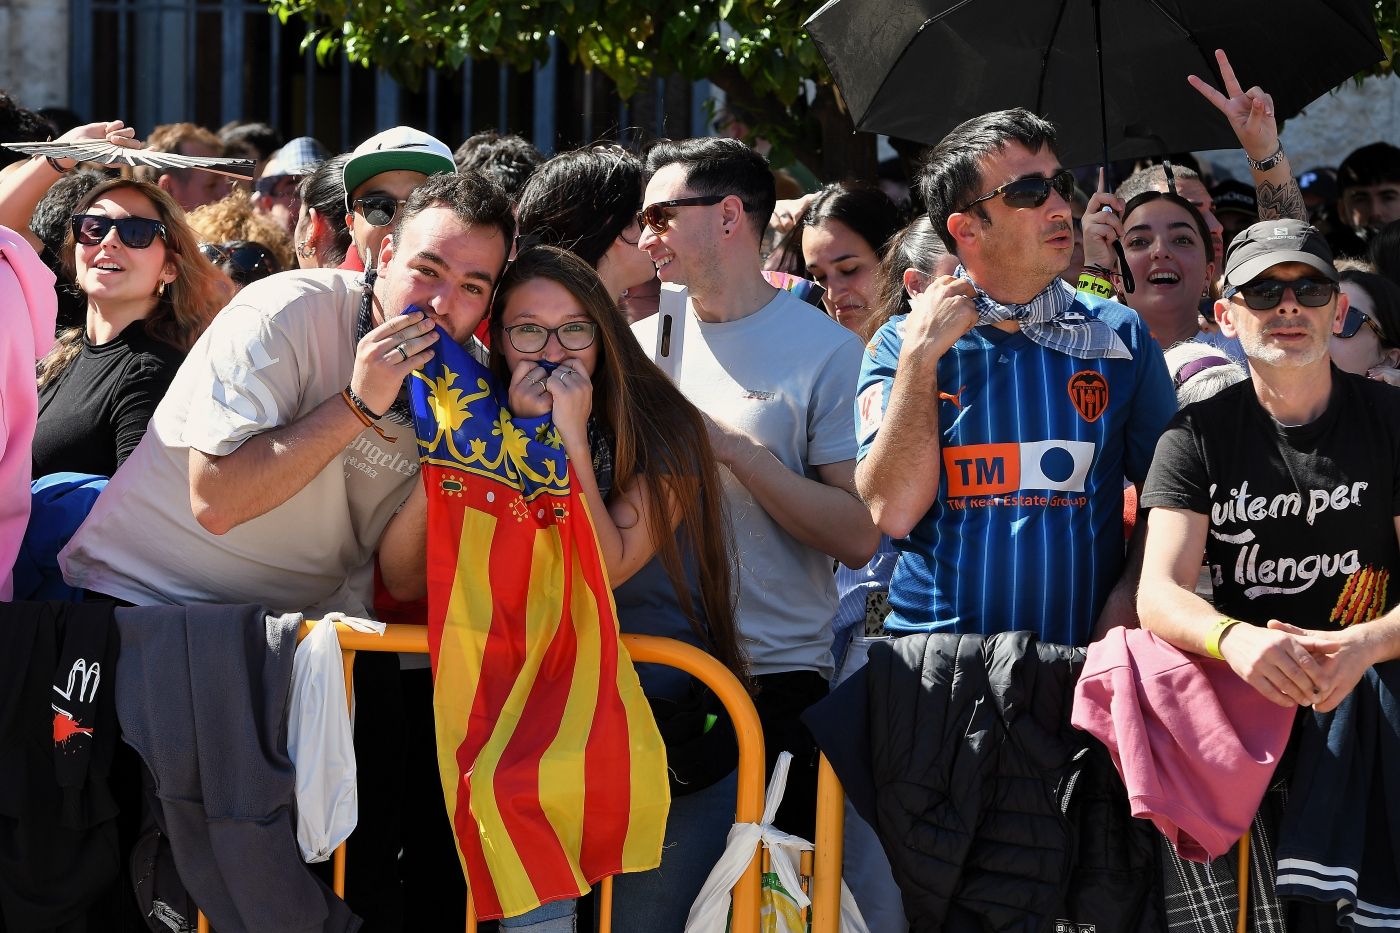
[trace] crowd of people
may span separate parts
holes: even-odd
[[[53,137],[255,162],[247,184],[201,169],[105,171],[64,159],[15,157],[0,172],[0,276],[16,346],[5,356],[0,544],[13,600],[66,597],[135,607],[258,603],[274,611],[423,623],[432,549],[407,384],[444,340],[463,345],[496,376],[503,406],[520,419],[549,415],[589,507],[622,632],[672,637],[712,654],[751,690],[771,769],[781,751],[795,754],[777,827],[812,839],[820,743],[809,717],[868,685],[860,669],[884,651],[923,671],[922,691],[961,690],[964,650],[986,657],[987,702],[1024,687],[1026,656],[1000,665],[1003,633],[1026,632],[1081,667],[1114,628],[1144,629],[1188,664],[1219,664],[1300,723],[1281,780],[1298,773],[1285,814],[1265,829],[1315,873],[1310,883],[1280,877],[1250,913],[1294,928],[1397,924],[1400,884],[1383,828],[1361,842],[1325,832],[1324,797],[1340,786],[1384,828],[1385,788],[1366,783],[1396,756],[1400,591],[1387,587],[1400,557],[1400,148],[1381,141],[1357,148],[1335,169],[1290,166],[1265,90],[1241,87],[1222,55],[1220,81],[1192,81],[1236,129],[1252,178],[1214,182],[1187,154],[1133,166],[1119,184],[1059,163],[1054,125],[1019,108],[964,122],[921,158],[899,203],[871,180],[840,180],[780,201],[769,161],[742,141],[717,137],[655,142],[641,154],[601,143],[546,158],[520,137],[482,132],[456,149],[413,127],[385,129],[343,155],[261,124],[157,126],[142,143],[122,121],[45,127],[36,115],[10,120],[5,141]],[[354,661],[360,813],[351,848],[348,904],[373,931],[461,925],[465,890],[433,751],[432,673],[421,658],[362,653]],[[940,783],[974,780],[939,753],[968,741],[952,708],[941,732],[886,739],[910,698],[877,729],[856,728],[887,804],[847,807],[845,876],[873,933],[969,924],[1113,924],[1054,895],[1026,901],[1016,884],[969,890],[995,871],[947,840],[958,815],[940,810]],[[613,929],[678,932],[727,839],[736,786],[733,728],[707,688],[677,671],[642,670],[642,683],[667,747],[671,801],[660,868],[617,877]],[[50,911],[49,918],[107,911],[87,929],[144,929],[130,892]],[[548,933],[576,929],[580,908],[567,898],[500,921],[502,927]],[[46,490],[74,475],[92,492],[55,542]],[[1135,929],[1226,929],[1172,902]],[[1156,878],[1175,877],[1187,847],[1167,833]],[[4,920],[18,930],[17,893],[0,879]],[[668,300],[681,309],[678,334],[660,331]],[[665,339],[681,349],[666,372],[654,362]],[[1118,768],[1138,816],[1139,792],[1127,763]],[[1317,765],[1310,733],[1341,754]],[[946,887],[928,863],[954,865]]]

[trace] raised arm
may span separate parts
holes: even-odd
[[[929,510],[937,494],[941,472],[938,365],[944,353],[977,322],[972,283],[949,276],[940,276],[911,299],[911,311],[904,325],[904,336],[878,435],[854,474],[857,488],[879,530],[893,537],[906,537]]]
[[[306,415],[284,425],[253,434],[228,454],[214,455],[191,443],[188,464],[191,508],[197,521],[212,534],[222,534],[283,504],[313,480],[365,427],[339,394],[326,399]],[[359,343],[351,385],[356,395],[373,411],[384,412],[391,406],[407,374],[428,361],[437,336],[432,324],[419,312],[394,317],[368,333]],[[401,343],[411,351],[405,358],[393,349]]]
[[[1249,162],[1257,193],[1259,218],[1263,220],[1289,218],[1307,221],[1308,215],[1302,196],[1279,138],[1272,98],[1257,85],[1247,91],[1243,90],[1223,50],[1216,50],[1216,56],[1224,90],[1223,94],[1197,75],[1188,76],[1188,82],[1224,115],[1234,129]]]
[[[62,173],[56,169],[45,158],[32,158],[0,178],[0,224],[19,232],[37,252],[42,250],[43,244],[30,228],[31,218],[35,209],[51,187],[62,177]],[[141,144],[134,139],[134,129],[126,126],[120,121],[92,123],[76,127],[59,137],[59,141],[102,140],[131,148],[139,148]],[[73,166],[72,160],[61,160],[60,165],[65,171]]]

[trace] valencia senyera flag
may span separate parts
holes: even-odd
[[[438,755],[446,802],[478,918],[517,916],[545,902],[580,896],[602,876],[657,867],[669,803],[663,742],[618,632],[613,599],[591,520],[553,426],[545,419],[514,419],[504,406],[505,390],[468,352],[442,333],[434,359],[411,378],[411,397],[428,499],[428,609]]]

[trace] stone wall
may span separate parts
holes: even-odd
[[[1287,122],[1283,134],[1283,141],[1294,171],[1299,173],[1316,166],[1337,166],[1348,153],[1362,145],[1381,140],[1400,145],[1400,79],[1392,75],[1367,79],[1358,86],[1351,81],[1339,91],[1325,96],[1307,108],[1303,114]]]
[[[70,32],[68,0],[0,0],[0,89],[6,90],[24,106],[33,109],[46,106],[67,106],[69,102],[69,53]]]

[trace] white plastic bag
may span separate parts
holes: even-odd
[[[359,631],[383,633],[384,624],[333,613],[325,617],[298,645],[294,658],[291,695],[288,713],[288,749],[295,771],[295,788],[297,804],[297,839],[304,861],[324,862],[352,832],[358,820],[355,755],[342,658],[335,622],[339,621]]]
[[[762,823],[735,823],[728,835],[726,849],[707,879],[689,913],[684,933],[726,933],[733,887],[749,865],[756,846],[760,841],[769,854],[770,871],[765,874],[762,897],[763,929],[786,933],[804,933],[798,912],[810,906],[810,900],[802,890],[799,871],[801,852],[815,849],[811,842],[776,829],[772,823],[783,797],[792,754],[784,751],[777,760],[766,792]],[[869,933],[853,897],[843,881],[841,896],[841,933]]]

